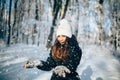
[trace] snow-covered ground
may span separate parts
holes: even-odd
[[[35,59],[46,60],[49,54],[49,50],[46,50],[45,45],[42,45],[38,47],[37,46],[21,44],[16,44],[18,45],[13,45],[9,47],[0,48],[0,80],[50,80],[50,77],[52,73],[52,71],[46,72],[47,71],[38,70],[37,68],[29,69],[24,69],[22,66],[25,61],[30,59]],[[83,54],[80,65],[78,67],[77,72],[78,72],[81,79],[82,80],[120,80],[120,62],[113,56],[111,51],[109,47],[105,46],[100,46],[93,44],[89,45],[86,44],[81,46]]]

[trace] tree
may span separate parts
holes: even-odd
[[[8,34],[9,32],[8,37],[8,43],[7,41],[8,47],[10,45],[11,41],[12,30],[11,23],[11,10],[12,4],[12,0],[10,0],[10,1],[9,5],[10,3],[9,8],[9,14],[8,25],[9,29],[8,27]]]
[[[49,48],[51,47],[53,38],[54,28],[56,26],[56,22],[58,15],[59,12],[61,15],[62,6],[62,0],[54,0],[53,11],[52,10],[53,17],[52,24],[49,35],[48,36],[46,47]],[[66,0],[66,3],[64,9],[63,15],[60,16],[63,16],[60,18],[65,18],[66,12],[68,7],[69,1],[70,0]],[[50,4],[51,4],[51,0],[50,0]]]
[[[6,41],[6,35],[7,31],[6,30],[7,26],[7,22],[6,9],[6,0],[0,0],[0,38],[2,38],[6,43],[7,39]]]
[[[120,1],[118,0],[113,0],[115,1],[111,0],[110,1],[110,9],[111,13],[110,11],[111,15],[111,18],[110,16],[111,23],[113,27],[112,28],[112,37],[111,35],[112,39],[112,43],[114,46],[114,48],[116,51],[119,46],[120,48],[120,27],[119,16],[120,18],[119,11],[119,7]]]
[[[96,16],[96,20],[97,26],[99,30],[98,37],[99,44],[101,44],[103,40],[104,41],[105,41],[103,35],[105,35],[104,32],[104,28],[103,30],[102,23],[104,18],[103,7],[103,2],[105,1],[102,0],[98,0],[100,1],[96,2],[96,6],[95,9],[97,10],[95,10],[97,14]]]

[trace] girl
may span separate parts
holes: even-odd
[[[82,53],[82,52],[74,35],[72,35],[71,30],[71,29],[70,25],[66,19],[62,19],[60,22],[60,25],[59,25],[56,33],[57,37],[54,43],[54,44],[51,49],[50,54],[46,61],[39,60],[31,61],[26,61],[24,65],[24,68],[30,68],[37,67],[37,68],[42,70],[47,71],[53,70],[53,74],[52,75],[51,80],[80,80],[80,79],[77,72],[76,71],[77,67],[79,64],[81,59]]]

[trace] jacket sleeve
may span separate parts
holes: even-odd
[[[54,60],[52,56],[52,53],[51,50],[49,56],[46,61],[40,61],[42,62],[42,66],[37,66],[37,68],[45,71],[49,71],[56,66],[55,60]]]

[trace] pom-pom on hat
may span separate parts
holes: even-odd
[[[70,38],[72,37],[72,33],[70,24],[69,23],[66,19],[62,19],[60,22],[60,24],[58,26],[57,33],[56,31],[56,36],[60,35],[64,35]]]

